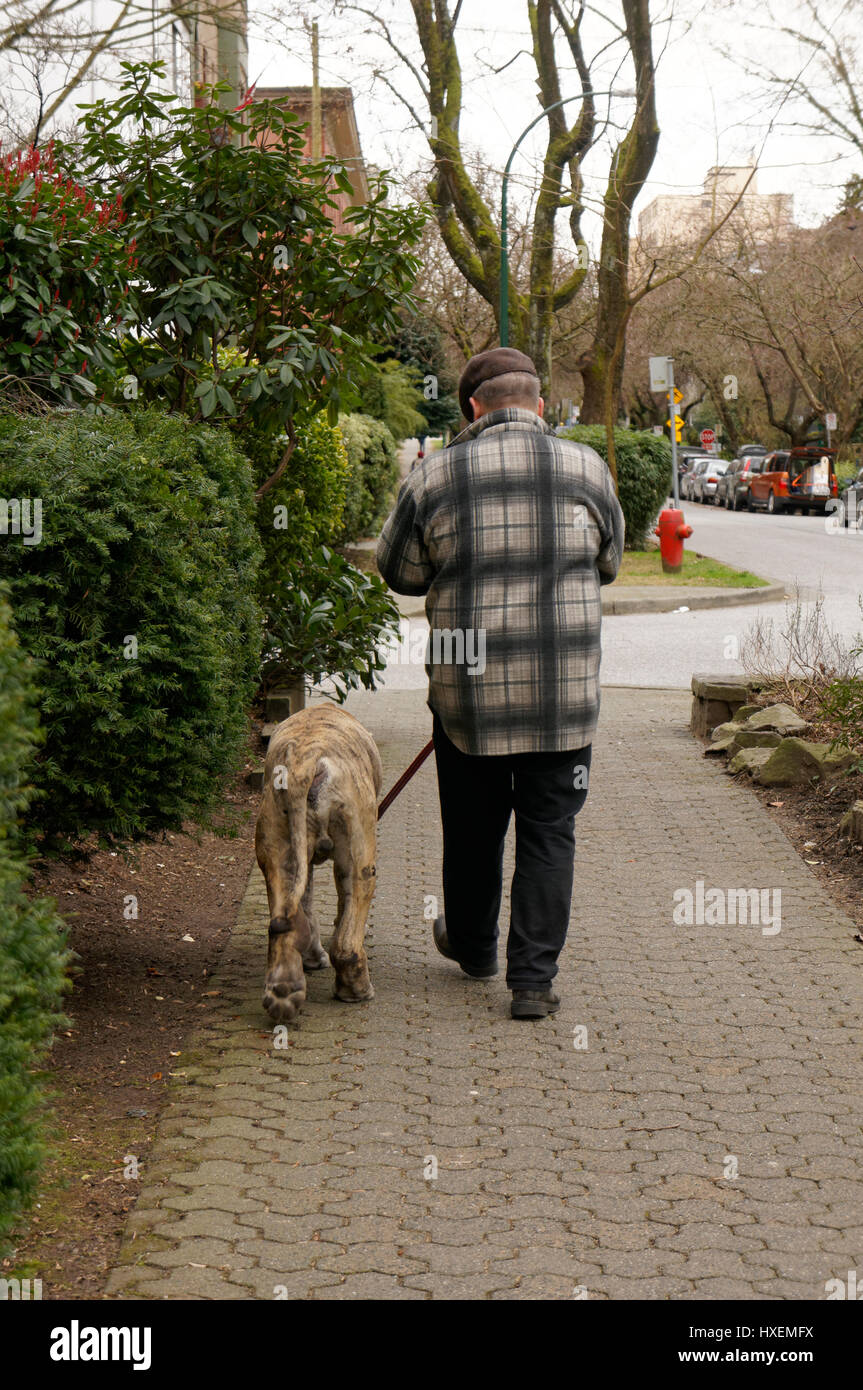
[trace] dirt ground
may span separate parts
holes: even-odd
[[[863,800],[863,773],[840,779],[834,786],[817,784],[812,788],[753,788],[759,798],[834,899],[854,921],[863,947],[863,846],[855,844],[838,832],[839,821],[855,800]]]
[[[136,1160],[143,1170],[171,1072],[182,1069],[184,1041],[213,997],[208,983],[230,930],[254,860],[253,831],[258,798],[240,776],[226,799],[240,823],[234,838],[207,833],[170,834],[128,856],[102,851],[78,866],[55,863],[36,870],[33,891],[53,897],[70,928],[69,943],[77,956],[66,1010],[73,1027],[57,1036],[46,1065],[45,1084],[52,1097],[46,1136],[53,1152],[22,1234],[2,1270],[41,1278],[43,1299],[98,1298],[119,1247],[128,1211],[134,1205],[138,1183],[129,1175]],[[137,897],[138,918],[123,916],[134,909],[128,895]],[[262,970],[266,949],[266,933],[262,937]]]
[[[840,820],[856,800],[863,800],[863,771],[852,771],[837,777],[834,783],[817,783],[804,787],[760,788],[743,773],[739,779],[748,784],[834,899],[849,915],[863,938],[863,848],[838,833]],[[762,706],[783,702],[790,704],[811,726],[805,737],[821,743],[840,738],[841,730],[823,714],[818,689],[811,693],[792,684],[786,684],[763,692],[755,701]]]

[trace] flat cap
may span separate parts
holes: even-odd
[[[500,347],[485,351],[474,356],[468,361],[460,377],[458,389],[459,402],[464,418],[470,423],[474,419],[470,399],[482,383],[495,377],[513,372],[527,373],[539,379],[539,375],[532,360],[525,354],[515,349],[507,347]]]

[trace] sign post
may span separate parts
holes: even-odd
[[[679,508],[679,486],[677,460],[677,420],[675,406],[677,400],[681,399],[680,393],[675,390],[673,374],[673,358],[665,356],[654,356],[649,358],[650,388],[652,392],[667,392],[668,400],[672,455],[672,476],[673,498],[675,508]]]
[[[680,508],[679,488],[675,394],[673,364],[673,359],[669,356],[667,360],[669,417],[672,421],[671,432],[673,500],[675,510]]]

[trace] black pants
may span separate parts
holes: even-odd
[[[449,740],[436,714],[433,731],[443,832],[444,913],[450,946],[459,962],[481,969],[496,963],[504,842],[511,815],[515,811],[516,864],[511,893],[511,920],[507,948],[507,984],[510,989],[546,988],[557,973],[557,960],[566,938],[571,904],[575,842],[574,819],[586,800],[591,746],[576,751],[480,756],[464,754]]]

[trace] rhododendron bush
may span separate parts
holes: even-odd
[[[59,168],[51,146],[32,148],[0,158],[0,392],[67,405],[97,400],[104,393],[105,372],[113,375],[119,332],[128,318],[128,283],[137,263],[134,242],[126,239],[120,196],[101,202]]]

